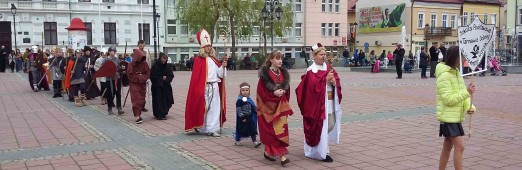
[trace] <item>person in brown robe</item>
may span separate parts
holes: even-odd
[[[138,49],[134,49],[132,54],[133,59],[131,63],[129,64],[127,72],[129,81],[129,87],[131,98],[132,108],[137,124],[142,124],[143,120],[141,116],[142,109],[145,107],[146,89],[146,83],[149,78],[150,69],[146,61],[146,56],[142,51]]]

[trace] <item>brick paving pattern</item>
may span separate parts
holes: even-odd
[[[257,85],[257,71],[229,71],[226,80],[227,92],[227,120],[222,137],[216,138],[200,135],[187,135],[184,131],[184,107],[191,72],[174,72],[175,78],[173,84],[175,103],[168,115],[168,120],[158,121],[152,115],[150,95],[147,102],[149,112],[143,113],[144,123],[139,125],[134,124],[129,97],[124,109],[126,113],[121,116],[108,116],[106,110],[106,105],[100,105],[98,98],[89,101],[90,106],[78,108],[60,98],[54,99],[50,98],[51,92],[32,93],[26,81],[26,74],[16,74],[6,73],[0,74],[0,119],[5,120],[0,123],[0,169],[161,169],[427,169],[437,169],[442,140],[438,135],[438,123],[435,119],[435,79],[421,79],[418,73],[404,75],[402,80],[396,80],[394,73],[381,73],[375,74],[356,72],[350,72],[344,68],[338,68],[343,88],[342,108],[344,112],[340,145],[329,145],[334,163],[325,163],[303,157],[303,139],[302,118],[297,106],[294,90],[300,81],[303,70],[291,70],[291,104],[295,114],[289,118],[290,137],[289,158],[291,163],[282,168],[278,161],[270,162],[262,157],[263,145],[255,150],[249,140],[243,141],[244,146],[234,146],[232,137],[235,123],[234,106],[239,84],[244,81],[251,84],[251,97],[254,98]],[[478,87],[474,102],[478,109],[473,118],[473,132],[470,138],[465,137],[464,168],[469,169],[520,169],[522,165],[522,117],[516,106],[522,104],[519,99],[522,94],[522,75],[511,74],[506,77],[497,76],[476,77],[475,82]],[[453,169],[451,157],[447,169]],[[468,125],[467,120],[463,125],[467,134]],[[128,89],[124,88],[123,98]]]

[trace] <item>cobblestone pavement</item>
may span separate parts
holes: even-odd
[[[175,72],[175,78],[173,83],[175,103],[168,116],[168,120],[153,120],[150,96],[147,102],[148,111],[143,116],[145,123],[138,125],[134,124],[129,98],[124,109],[127,113],[122,116],[108,116],[106,110],[106,105],[100,105],[99,99],[89,100],[90,106],[79,108],[61,98],[51,98],[51,92],[32,93],[26,81],[26,74],[0,73],[0,129],[0,169],[248,169],[279,169],[283,168],[276,162],[269,162],[262,157],[263,147],[254,150],[250,141],[243,141],[244,146],[239,147],[233,144],[233,130],[235,123],[234,106],[239,84],[244,81],[251,84],[252,97],[254,98],[257,84],[257,71],[229,71],[226,80],[227,92],[227,120],[222,137],[216,138],[199,135],[189,135],[184,133],[184,111],[190,72],[182,71]],[[336,162],[326,163],[305,158],[302,151],[304,137],[302,127],[302,117],[296,103],[294,88],[298,85],[303,70],[291,70],[291,84],[292,92],[290,101],[295,113],[289,119],[290,137],[289,158],[291,162],[285,169],[437,169],[442,140],[438,135],[438,122],[434,119],[435,91],[435,79],[421,79],[417,73],[404,75],[402,80],[397,80],[394,73],[380,73],[376,74],[351,72],[344,68],[337,68],[340,74],[343,88],[342,107],[344,111],[341,139],[341,143],[337,145],[330,144],[331,154]],[[522,116],[515,106],[522,104],[519,99],[522,94],[522,75],[511,74],[506,77],[475,77],[475,83],[478,87],[474,102],[478,109],[472,120],[473,129],[471,138],[465,138],[464,165],[466,169],[522,169]],[[468,122],[463,126],[468,134]],[[453,168],[451,158],[447,168]]]

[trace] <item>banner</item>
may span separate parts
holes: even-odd
[[[472,71],[474,74],[476,69],[484,58],[485,62],[483,63],[487,63],[486,53],[490,45],[492,39],[494,35],[494,25],[487,25],[481,22],[478,17],[473,20],[471,24],[467,26],[463,26],[458,28],[458,37],[460,52],[463,57],[467,60]],[[480,66],[481,70],[488,70],[484,66]],[[461,64],[462,67],[462,61]]]
[[[405,23],[405,16],[404,11],[406,3],[401,3],[403,4],[393,5],[381,6],[366,8],[361,8],[358,12],[359,19],[358,28],[359,33],[367,33],[390,32],[400,32],[402,27]]]

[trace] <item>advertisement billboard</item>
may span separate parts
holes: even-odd
[[[405,3],[402,4],[379,6],[359,9],[358,14],[358,24],[359,28],[358,29],[359,33],[370,33],[393,32],[400,32],[402,27],[405,23]]]

